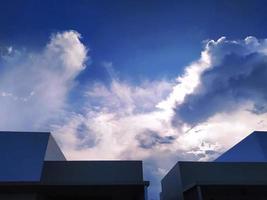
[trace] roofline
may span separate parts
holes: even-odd
[[[230,162],[226,161],[228,162],[222,161],[215,161],[217,162],[211,161],[180,161],[177,163],[181,164],[188,163],[200,163],[200,164],[204,163],[215,164],[213,165],[221,164],[225,165],[234,164],[245,164],[256,165],[263,164],[267,165],[267,162],[261,161],[260,162],[254,161],[252,162],[248,161],[244,162],[240,161],[228,161]]]
[[[85,186],[91,187],[89,186],[142,186],[142,185],[147,187],[151,184],[150,183],[149,181],[135,182],[127,182],[109,183],[103,183],[85,184],[62,184],[58,183],[54,184],[44,183],[36,181],[32,182],[23,181],[20,181],[16,182],[0,182],[0,189],[2,185],[3,187],[8,186],[29,186],[58,186],[62,187],[66,186],[70,187],[70,186],[74,187]]]
[[[189,185],[185,188],[184,187],[183,192],[185,192],[197,186],[267,186],[267,182],[263,182],[247,183],[242,184],[240,183],[226,183],[228,184],[224,183],[222,183],[216,182],[218,183],[212,182],[195,182],[197,183],[193,183]]]
[[[28,133],[43,134],[51,134],[51,132],[46,131],[48,132],[44,131],[13,131],[9,130],[7,131],[0,131],[0,135],[2,133]]]
[[[143,163],[143,160],[65,160],[67,161],[61,160],[53,160],[51,161],[47,160],[49,161],[44,161],[45,163],[52,162],[50,163],[55,162],[65,162],[69,163],[74,162],[82,162],[86,163],[90,162],[94,163],[92,162],[139,162]]]
[[[267,131],[253,131],[251,134],[263,133],[267,133]]]

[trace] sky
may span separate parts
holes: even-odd
[[[266,130],[267,95],[267,26],[266,1],[250,0],[193,1],[173,0],[162,1],[154,0],[137,1],[127,0],[107,0],[47,1],[29,0],[23,1],[0,1],[0,130],[36,131],[51,131],[68,159],[73,160],[120,160],[124,159],[143,160],[145,179],[150,180],[149,195],[150,200],[157,200],[160,189],[160,180],[177,161],[185,160],[204,161],[213,160],[233,145],[255,130]]]

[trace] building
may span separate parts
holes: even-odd
[[[235,200],[239,199],[246,200],[266,200],[267,198],[267,132],[253,132],[253,133],[240,142],[223,154],[213,162],[178,162],[161,181],[162,187],[161,200]]]
[[[146,200],[146,192],[149,182],[143,180],[142,161],[67,161],[54,139],[50,133],[16,132],[0,132],[0,157],[1,161],[0,168],[0,200],[86,200],[109,200],[114,199],[118,200],[122,199],[127,200]]]

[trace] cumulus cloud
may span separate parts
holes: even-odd
[[[86,47],[80,41],[80,34],[74,31],[66,31],[52,35],[47,45],[39,52],[32,52],[29,50],[18,50],[11,47],[3,48],[0,58],[1,67],[0,80],[0,126],[2,130],[35,130],[44,129],[44,123],[51,119],[56,117],[67,106],[66,102],[68,94],[75,82],[75,78],[85,67],[85,61],[88,59]]]
[[[253,37],[248,37],[244,40],[231,41],[223,37],[216,41],[209,41],[206,46],[205,51],[208,55],[210,59],[209,66],[198,75],[199,79],[199,83],[191,93],[186,96],[182,104],[177,104],[174,109],[176,114],[174,120],[174,122],[180,121],[188,123],[193,125],[205,121],[217,113],[224,112],[230,113],[236,109],[235,108],[250,101],[253,105],[251,111],[257,114],[264,113],[267,111],[267,97],[266,92],[267,78],[267,40],[258,40]],[[197,67],[203,69],[202,65]]]

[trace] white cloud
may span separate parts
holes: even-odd
[[[87,101],[84,109],[85,113],[84,115],[78,114],[71,116],[69,122],[58,129],[56,136],[65,141],[63,144],[63,148],[68,149],[69,158],[74,158],[109,159],[121,159],[122,155],[127,156],[124,152],[129,147],[135,148],[138,145],[135,138],[137,134],[139,134],[149,129],[163,131],[164,127],[166,123],[161,111],[155,110],[155,106],[158,102],[158,99],[164,98],[170,90],[173,85],[164,81],[154,82],[150,83],[146,82],[139,87],[133,86],[114,80],[109,87],[107,87],[99,83],[86,92],[87,97]],[[79,149],[77,153],[69,151],[70,149],[77,150],[78,145],[89,138],[94,138],[98,143],[90,148],[84,148],[85,152],[84,154],[79,154],[84,150]],[[83,137],[79,137],[80,126],[87,129]],[[173,133],[167,132],[162,134],[168,135]]]
[[[144,82],[141,86],[134,86],[130,84],[114,80],[108,87],[100,83],[96,84],[86,92],[87,97],[87,101],[84,108],[84,114],[74,114],[61,126],[55,126],[55,137],[61,142],[61,146],[66,155],[70,159],[78,160],[85,159],[93,159],[97,160],[102,159],[108,160],[113,159],[138,159],[145,160],[146,175],[156,180],[152,182],[152,192],[157,196],[159,189],[159,175],[165,169],[157,158],[155,159],[157,154],[163,159],[164,152],[172,153],[169,148],[175,141],[176,130],[171,127],[169,112],[154,108],[160,100],[165,98],[170,91],[173,85],[167,81]],[[167,159],[171,158],[167,155],[165,165],[170,166],[172,162]],[[152,168],[148,174],[147,168]],[[156,166],[157,161],[159,166]]]
[[[194,62],[185,68],[185,73],[181,76],[177,77],[176,81],[177,83],[173,88],[173,90],[166,99],[159,102],[157,106],[159,108],[171,110],[178,104],[178,105],[182,103],[187,95],[192,93],[197,86],[199,85],[200,79],[200,75],[207,69],[211,66],[210,56],[207,49],[201,53],[201,57],[198,61]]]
[[[80,34],[74,31],[66,31],[52,36],[49,42],[44,49],[39,52],[32,52],[24,50],[15,50],[11,47],[8,47],[7,52],[0,57],[1,64],[2,66],[0,76],[0,126],[2,130],[44,130],[44,124],[49,120],[56,117],[65,108],[68,93],[74,84],[75,78],[85,67],[85,62],[87,58],[87,49],[80,41]]]
[[[179,160],[211,160],[254,130],[263,130],[267,128],[266,116],[265,77],[267,46],[266,40],[259,40],[254,37],[248,37],[244,40],[232,41],[223,37],[216,41],[208,41],[199,59],[185,68],[185,72],[175,80],[144,81],[139,86],[120,81],[112,67],[112,63],[104,63],[111,76],[112,80],[108,86],[101,83],[90,85],[84,93],[85,99],[82,112],[71,110],[71,105],[67,104],[68,96],[71,90],[75,85],[75,78],[85,67],[88,50],[81,42],[79,33],[72,31],[53,34],[48,44],[39,52],[20,51],[10,47],[0,49],[2,69],[0,75],[0,129],[33,130],[44,130],[46,124],[52,125],[51,129],[69,159],[144,159],[146,179],[151,180],[150,197],[157,200],[160,184],[160,180],[173,165]],[[239,87],[228,87],[232,80],[239,80],[241,76],[246,77],[244,82],[238,82]],[[253,73],[257,69],[261,69],[261,77],[256,79]],[[231,56],[239,58],[246,58],[245,62],[236,62]],[[213,92],[226,85],[226,90],[220,91],[217,96]],[[183,107],[188,108],[185,116],[183,111]],[[249,91],[248,95],[244,95],[244,91]],[[207,101],[200,101],[203,97]]]
[[[256,113],[265,113],[267,109],[267,104],[266,87],[267,83],[266,79],[267,73],[267,61],[266,48],[267,50],[266,40],[258,40],[253,37],[249,37],[244,40],[232,41],[223,37],[216,41],[209,41],[204,52],[207,52],[211,61],[210,66],[199,74],[199,84],[195,87],[194,91],[187,95],[182,104],[176,104],[174,122],[179,124],[179,121],[194,125],[205,121],[217,113],[224,112],[230,112],[239,106],[251,102],[254,106],[250,109]],[[203,69],[200,65],[199,69]]]
[[[81,37],[79,33],[74,31],[67,31],[65,32],[56,34],[51,36],[51,41],[48,43],[42,56],[42,59],[47,62],[53,62],[46,68],[51,68],[51,70],[58,72],[61,76],[63,78],[67,80],[72,79],[78,74],[85,68],[85,62],[87,58],[87,50],[85,46],[79,41]]]
[[[186,105],[192,95],[205,95],[208,89],[220,86],[212,82],[204,88],[205,80],[202,75],[219,67],[225,70],[223,74],[217,73],[223,85],[227,83],[232,74],[242,75],[246,71],[251,71],[258,66],[253,64],[253,60],[242,66],[228,58],[228,63],[224,64],[226,58],[234,53],[240,56],[249,56],[256,53],[262,55],[255,61],[260,61],[265,59],[266,40],[258,40],[253,37],[249,37],[242,41],[228,41],[224,36],[216,41],[208,41],[199,59],[185,68],[185,72],[174,81],[164,81],[146,82],[137,86],[124,82],[119,81],[114,72],[111,64],[108,64],[113,80],[109,86],[98,83],[86,91],[87,101],[84,106],[84,114],[72,114],[64,125],[55,126],[56,136],[70,159],[144,159],[146,177],[152,181],[150,192],[151,198],[158,199],[159,181],[178,160],[210,160],[215,158],[222,152],[239,141],[254,130],[264,130],[267,126],[264,120],[266,116],[265,112],[261,113],[251,112],[255,107],[254,103],[251,98],[244,99],[228,109],[215,108],[213,113],[197,123],[190,124],[187,119],[177,115],[179,108]],[[205,112],[205,106],[211,104],[208,99],[198,106],[199,112]],[[220,105],[229,106],[235,98],[220,97],[226,102]],[[255,85],[253,80],[240,89]],[[232,63],[235,68],[231,70],[226,70]],[[174,118],[179,120],[179,123],[175,124]],[[192,117],[189,109],[187,114]]]

